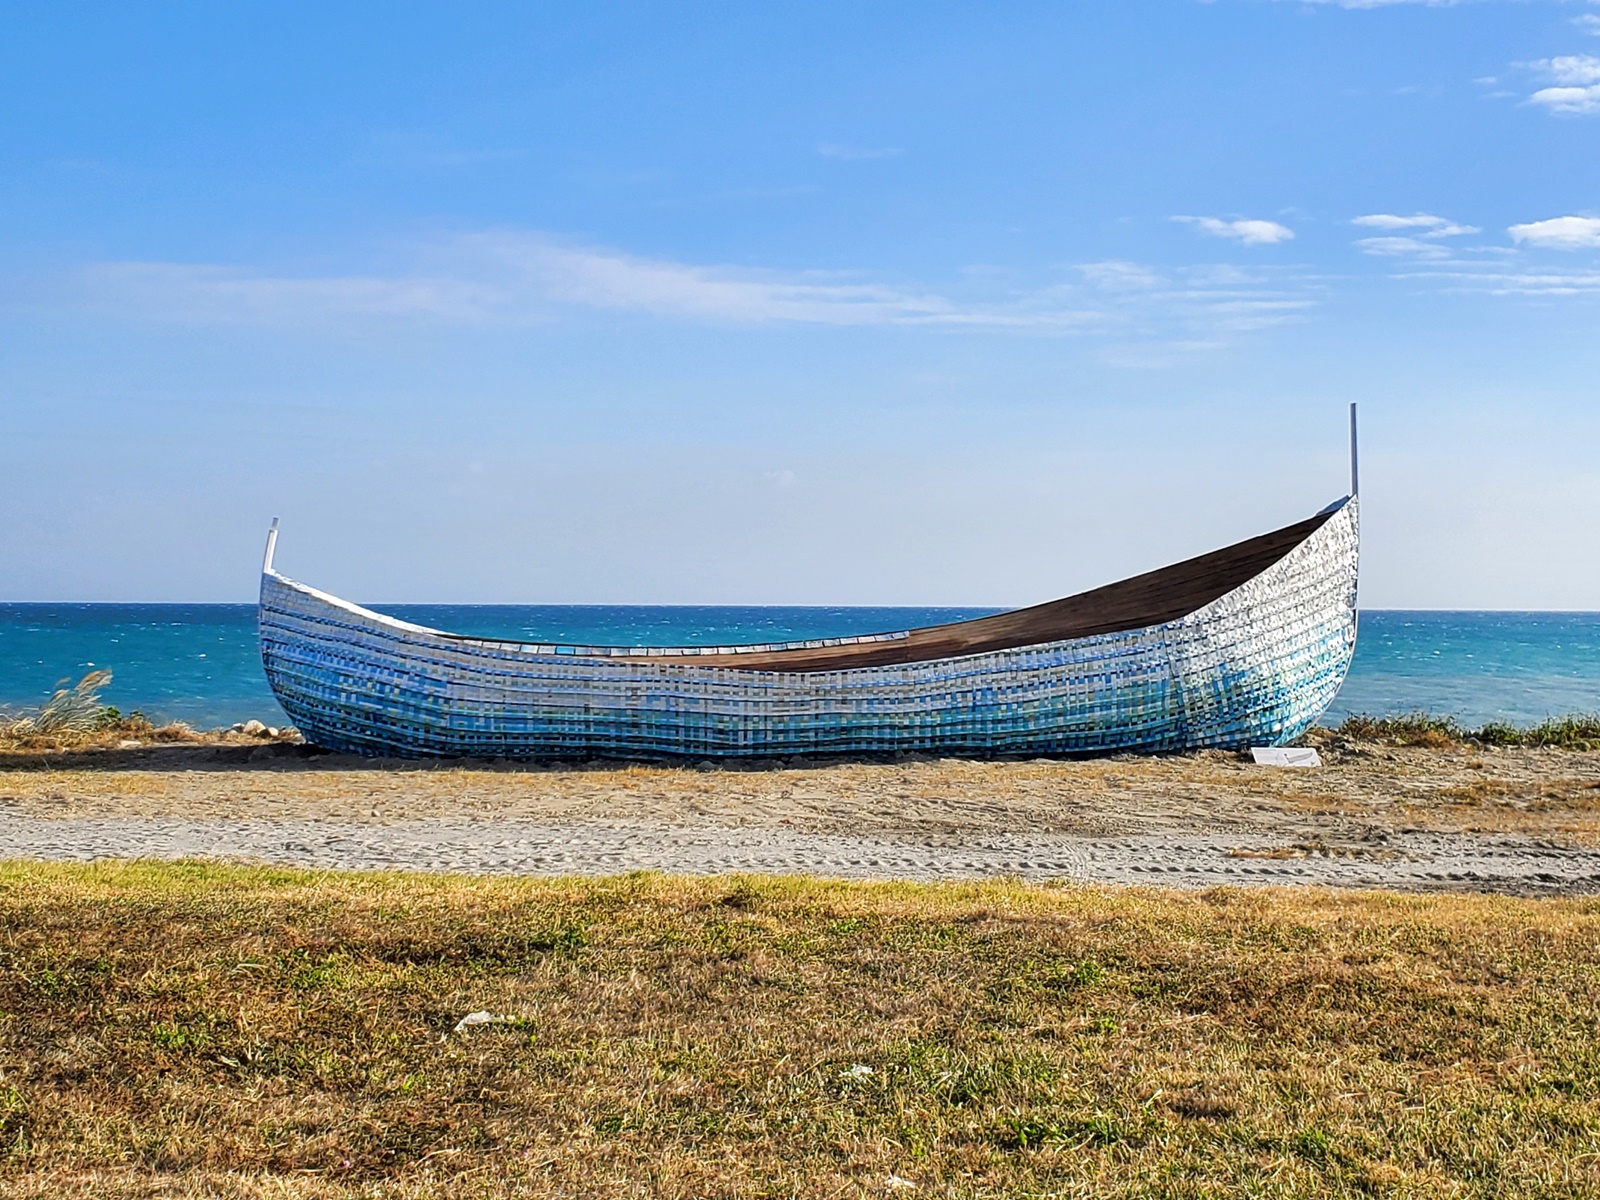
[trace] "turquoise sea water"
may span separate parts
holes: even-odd
[[[211,727],[255,717],[273,725],[286,720],[267,687],[257,654],[254,605],[0,604],[0,708],[37,704],[62,680],[75,680],[94,668],[109,668],[115,677],[102,698],[124,710]],[[1415,612],[1364,611],[1352,671],[1325,722],[1334,723],[1353,712],[1386,713],[1424,709],[1475,724],[1494,719],[1526,723],[1571,711],[1600,712],[1600,613]],[[380,610],[415,623],[470,634],[589,644],[726,644],[860,634],[966,619],[995,609],[907,608],[377,605]]]

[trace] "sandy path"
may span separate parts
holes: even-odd
[[[731,872],[806,873],[841,878],[929,879],[997,876],[1192,887],[1271,884],[1564,893],[1600,891],[1600,851],[1562,846],[1524,837],[1423,834],[1402,835],[1381,846],[1335,849],[1256,846],[1230,835],[1140,835],[1110,839],[1063,835],[994,834],[972,837],[849,837],[760,828],[685,827],[619,821],[550,826],[517,820],[492,822],[418,821],[381,826],[325,821],[243,819],[231,821],[100,817],[42,821],[0,818],[0,857],[84,860],[111,857],[205,857],[339,869],[383,868],[526,874],[606,874],[645,869],[694,874]]]
[[[1600,891],[1600,754],[1545,750],[1404,750],[1329,742],[1323,769],[1296,771],[1260,767],[1234,753],[1071,761],[915,760],[824,765],[778,764],[728,770],[606,764],[554,767],[485,763],[420,766],[311,755],[298,746],[234,744],[72,754],[0,756],[0,855],[57,858],[206,855],[308,865],[556,873],[630,870],[810,872],[845,877],[928,878],[995,874],[1194,886],[1254,882],[1529,891]]]

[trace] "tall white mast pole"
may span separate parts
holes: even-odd
[[[1349,407],[1350,435],[1350,475],[1351,479],[1350,492],[1352,496],[1357,496],[1359,492],[1359,472],[1357,422],[1357,404],[1353,401]]]

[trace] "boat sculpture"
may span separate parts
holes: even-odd
[[[1050,603],[957,623],[870,635],[773,644],[702,647],[583,646],[466,637],[403,622],[288,579],[273,568],[277,521],[268,536],[259,603],[260,644],[267,679],[306,741],[331,750],[381,756],[745,758],[895,752],[1074,755],[1282,745],[1300,736],[1325,710],[1343,682],[1355,645],[1359,533],[1352,405],[1352,493],[1308,519],[1196,558]]]

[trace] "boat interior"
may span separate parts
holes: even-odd
[[[1183,617],[1228,593],[1283,559],[1345,504],[1342,500],[1307,520],[1178,563],[1065,598],[958,623],[923,627],[889,638],[839,639],[838,644],[805,643],[773,648],[690,650],[680,661],[687,666],[760,671],[815,672],[914,663],[1138,629]],[[625,648],[588,648],[597,653],[626,653]],[[650,650],[650,657],[672,651]]]

